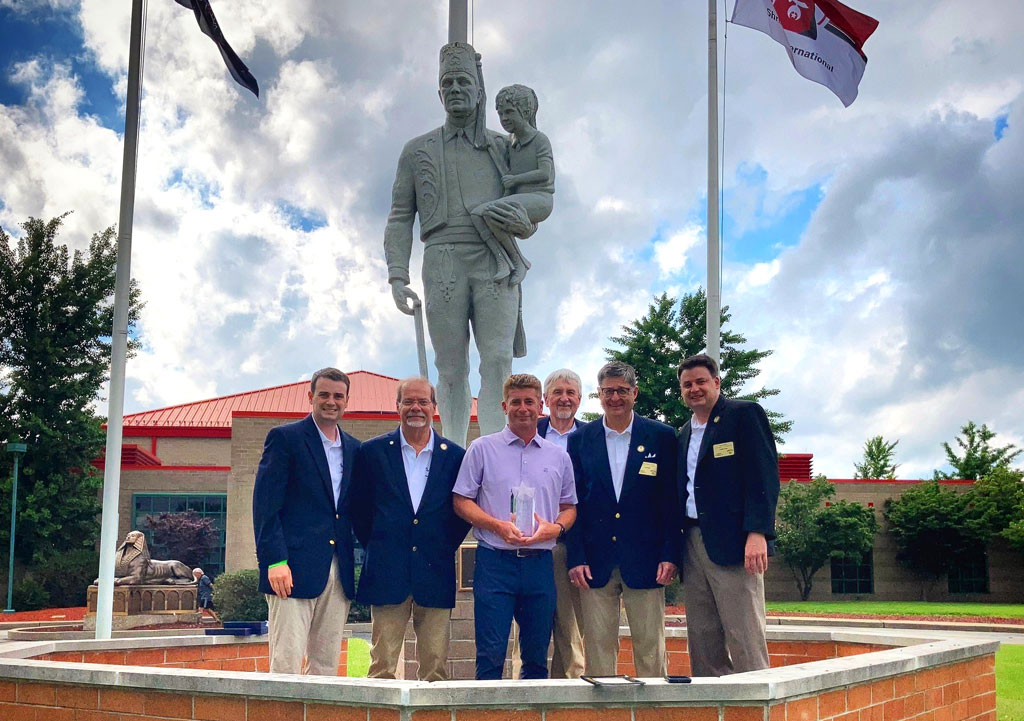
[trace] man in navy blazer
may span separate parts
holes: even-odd
[[[719,370],[715,360],[704,354],[684,359],[678,370],[682,398],[694,415],[680,433],[678,466],[680,507],[685,541],[682,547],[683,592],[687,618],[689,656],[693,676],[719,676],[769,667],[765,635],[764,574],[773,551],[775,512],[780,487],[777,454],[767,415],[757,403],[721,397]]]
[[[349,377],[335,368],[325,368],[313,374],[309,394],[312,411],[304,420],[270,429],[257,471],[253,496],[253,520],[261,590],[266,596],[269,609],[269,630],[270,672],[337,675],[343,632],[354,590],[353,539],[346,495],[359,442],[337,426],[349,401]],[[302,658],[307,657],[308,666],[302,669]]]
[[[624,603],[631,634],[636,675],[643,677],[665,676],[664,587],[675,577],[678,551],[679,523],[676,509],[676,436],[668,425],[632,413],[638,391],[635,370],[626,363],[614,362],[605,365],[598,373],[599,396],[605,415],[570,436],[567,448],[574,467],[578,501],[578,522],[567,538],[569,575],[573,584],[580,588],[584,622],[586,669],[587,675],[611,675],[616,674],[620,596]]]
[[[431,426],[436,410],[435,389],[426,378],[417,377],[404,380],[398,386],[397,406],[401,422],[398,429],[363,443],[357,455],[350,501],[355,534],[366,551],[356,599],[371,606],[372,622],[370,678],[394,678],[408,620],[411,615],[416,638],[419,681],[446,680],[449,676],[447,661],[450,635],[449,620],[456,593],[455,553],[471,527],[453,511],[452,491],[465,451],[460,446],[434,432]]]

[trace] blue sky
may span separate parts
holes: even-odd
[[[858,1],[854,7],[879,19],[859,97],[848,110],[826,89],[797,76],[779,45],[748,28],[729,27],[723,165],[723,299],[751,346],[774,350],[757,382],[783,391],[768,404],[796,422],[784,450],[815,453],[816,468],[834,477],[850,476],[864,440],[877,433],[900,441],[901,475],[926,476],[943,463],[941,447],[969,419],[990,424],[1001,442],[1024,442],[1024,320],[1006,310],[1024,306],[1024,208],[1019,196],[1024,50],[1012,30],[1024,21],[1024,8],[1015,0],[999,0],[980,15],[959,0]],[[226,36],[260,80],[259,100],[236,86],[190,12],[169,0],[150,2],[132,268],[146,302],[139,331],[145,348],[128,365],[127,412],[297,381],[324,364],[403,376],[416,371],[411,322],[391,302],[381,248],[397,156],[405,141],[443,120],[436,94],[436,57],[446,29],[446,1],[394,0],[389,13],[366,16],[361,3],[314,0],[214,0]],[[607,0],[579,4],[525,0],[515,15],[494,0],[476,0],[473,35],[490,93],[515,81],[533,86],[540,97],[539,127],[551,138],[558,172],[555,211],[523,249],[534,264],[523,290],[530,355],[513,368],[543,375],[560,366],[575,368],[591,386],[608,340],[664,290],[679,296],[705,284],[705,7],[699,3],[652,4],[638,8]],[[129,4],[95,0],[0,0],[0,197],[0,224],[11,233],[26,216],[48,217],[73,209],[62,238],[77,248],[117,220]]]

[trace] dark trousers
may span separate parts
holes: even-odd
[[[499,680],[502,676],[512,618],[519,624],[523,679],[544,679],[548,677],[547,652],[556,604],[552,557],[550,551],[518,558],[515,551],[500,551],[479,546],[476,553],[473,579],[476,645],[476,679],[481,680]]]

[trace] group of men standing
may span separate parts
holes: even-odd
[[[477,679],[501,679],[513,619],[518,623],[522,678],[548,678],[548,645],[553,635],[552,678],[616,674],[620,602],[625,607],[638,677],[665,676],[664,587],[682,573],[692,674],[712,677],[767,667],[763,574],[771,554],[779,479],[774,442],[765,413],[757,404],[721,397],[718,364],[705,354],[687,358],[678,368],[680,390],[694,417],[680,432],[632,411],[639,391],[634,368],[615,361],[599,370],[597,392],[604,415],[588,424],[575,420],[583,396],[580,376],[566,369],[553,372],[543,385],[529,373],[508,376],[502,391],[506,428],[474,440],[466,450],[433,430],[436,391],[426,378],[410,378],[399,383],[396,402],[401,424],[393,431],[361,444],[338,426],[348,400],[349,378],[335,368],[318,371],[311,381],[309,418],[270,430],[257,474],[252,506],[261,588],[269,604],[271,672],[335,675],[350,598],[372,606],[371,677],[394,678],[409,618],[413,620],[420,680],[446,680],[450,614],[456,600],[455,554],[471,526],[477,543],[473,581]],[[357,590],[354,583],[353,535],[366,551]],[[532,498],[532,504],[514,505],[516,498]]]

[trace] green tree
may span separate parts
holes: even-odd
[[[855,471],[854,478],[865,479],[895,479],[895,474],[898,464],[894,463],[895,449],[899,441],[888,442],[880,435],[872,438],[865,442],[863,459],[861,463],[855,463]]]
[[[887,499],[884,512],[897,546],[897,560],[933,581],[948,573],[956,559],[983,544],[984,540],[975,524],[970,523],[969,496],[941,486],[936,480],[919,484],[904,491],[898,500]]]
[[[968,514],[967,522],[975,535],[987,542],[1001,537],[1024,550],[1024,543],[1014,544],[1016,537],[1015,527],[1019,526],[1024,531],[1024,471],[1011,469],[1005,466],[998,466],[984,477],[976,481],[966,495]]]
[[[46,222],[32,217],[21,226],[25,234],[15,242],[0,228],[0,439],[18,435],[29,447],[22,463],[19,485],[16,553],[22,562],[40,561],[62,551],[94,545],[98,528],[98,489],[101,482],[90,462],[100,454],[104,443],[103,420],[91,408],[108,373],[116,252],[113,227],[93,236],[87,250],[71,252],[55,242],[65,214]],[[1,454],[0,469],[0,518],[10,518],[11,464],[8,454]],[[139,311],[138,291],[133,285],[129,317],[133,326]],[[0,548],[7,549],[9,528],[0,523]],[[129,348],[134,349],[138,342],[130,339]]]
[[[976,480],[986,476],[998,467],[1008,467],[1023,451],[1012,444],[997,448],[988,443],[996,435],[983,423],[979,428],[972,420],[961,428],[961,435],[954,439],[962,455],[958,455],[948,442],[942,443],[948,463],[953,467],[953,473],[947,473],[936,470],[934,474],[934,480],[946,480],[953,479]]]
[[[835,485],[823,476],[817,476],[811,483],[791,481],[783,485],[780,495],[776,549],[791,570],[803,600],[807,600],[811,592],[814,576],[830,559],[854,558],[861,560],[872,548],[878,524],[872,509],[846,500],[825,503],[835,495]]]
[[[684,358],[706,351],[706,295],[702,288],[693,293],[686,294],[678,301],[665,293],[655,299],[644,316],[622,327],[622,335],[609,339],[622,348],[605,349],[608,359],[626,362],[636,369],[640,389],[634,410],[641,415],[656,418],[676,428],[681,428],[692,415],[681,398],[676,368]],[[721,312],[721,359],[722,393],[728,397],[759,401],[780,394],[778,389],[763,388],[743,395],[740,390],[761,372],[755,365],[774,351],[739,348],[747,342],[743,335],[725,328],[731,316],[726,305]],[[779,443],[794,424],[780,413],[766,409],[773,433]]]

